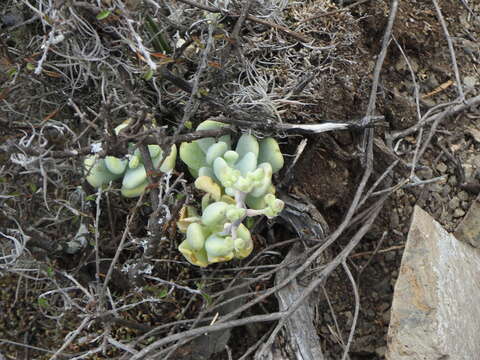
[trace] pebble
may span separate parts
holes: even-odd
[[[397,212],[395,210],[391,212],[390,224],[392,228],[397,228],[399,226],[400,222],[399,216]]]
[[[464,210],[468,210],[470,207],[470,203],[467,201],[463,201],[461,202],[461,206]]]
[[[382,315],[382,319],[384,323],[388,324],[390,321],[391,315],[391,311],[389,308],[389,310],[383,313]]]
[[[450,209],[454,210],[460,207],[460,202],[459,198],[455,196],[449,201],[448,205]]]
[[[444,173],[448,170],[448,168],[446,164],[442,162],[439,162],[436,166],[436,168],[439,172],[443,174]]]
[[[465,215],[465,211],[460,208],[458,208],[454,211],[453,216],[454,218],[458,218],[463,216]]]
[[[397,256],[396,252],[394,251],[390,251],[385,254],[384,258],[386,262],[392,262],[396,260]]]
[[[443,186],[441,193],[443,197],[443,198],[447,198],[450,193],[451,193],[452,189],[453,188],[449,185],[447,184]],[[441,202],[443,202],[442,200]]]
[[[477,83],[477,77],[471,76],[467,76],[463,79],[464,81],[465,86],[472,88],[474,88]]]
[[[460,191],[457,195],[460,200],[463,201],[467,201],[469,200],[469,196],[467,192],[465,191]]]
[[[470,164],[463,164],[462,166],[464,171],[465,177],[465,178],[467,182],[472,180],[474,176],[475,168]]]
[[[386,346],[382,346],[380,347],[379,347],[375,349],[375,353],[380,357],[382,358],[385,357],[386,351],[387,351],[387,347]]]
[[[378,310],[383,313],[383,312],[387,311],[390,307],[391,305],[388,303],[383,303],[379,305]]]
[[[457,180],[456,176],[450,176],[448,180],[448,183],[453,186],[455,186],[457,184]]]

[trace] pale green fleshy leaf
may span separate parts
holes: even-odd
[[[222,222],[226,219],[226,212],[228,208],[228,204],[224,202],[214,202],[206,207],[202,215],[202,223],[208,227],[217,225]]]
[[[258,166],[258,167],[263,169],[264,171],[264,176],[263,178],[258,185],[254,187],[252,191],[250,193],[251,196],[255,197],[259,197],[267,193],[272,183],[271,184],[272,172],[272,168],[270,164],[268,163],[263,163]]]
[[[275,173],[279,171],[283,167],[284,163],[284,158],[277,141],[273,138],[269,137],[264,139],[260,142],[260,150],[258,158],[259,163],[267,162],[271,164],[272,168],[272,172]]]
[[[162,164],[160,168],[160,171],[164,172],[168,172],[173,170],[175,167],[176,160],[177,154],[177,148],[175,144],[171,146],[171,149],[169,154],[165,159]]]
[[[191,249],[195,250],[199,250],[203,248],[205,243],[206,237],[205,235],[206,231],[203,226],[197,223],[193,223],[188,226],[186,235],[186,239]]]
[[[121,193],[124,197],[130,198],[137,197],[143,194],[149,182],[145,179],[144,181],[135,187],[131,188],[127,188],[122,186]]]
[[[210,263],[212,258],[225,257],[230,257],[230,259],[233,257],[234,243],[231,237],[223,237],[216,234],[211,234],[205,242],[205,249]]]
[[[205,155],[196,142],[187,143],[185,142],[181,144],[179,154],[182,161],[190,168],[198,172],[199,169],[208,165],[206,162]]]
[[[227,144],[223,142],[217,142],[210,146],[207,151],[206,156],[206,161],[208,165],[212,165],[213,161],[217,158],[221,157],[228,149]]]
[[[84,159],[84,170],[86,175],[86,179],[89,184],[94,187],[98,188],[105,184],[107,184],[111,181],[115,180],[121,177],[121,174],[114,174],[109,171],[106,166],[104,159],[96,159],[95,156],[89,156]]]
[[[239,155],[240,158],[243,158],[248,152],[252,152],[256,157],[258,157],[259,151],[259,144],[257,140],[253,135],[247,134],[243,134],[239,139],[235,150]]]
[[[247,173],[252,172],[257,168],[257,156],[252,152],[248,152],[235,164],[235,168],[239,170],[241,172],[242,176],[246,176]]]
[[[204,267],[208,266],[208,260],[205,249],[202,249],[197,251],[193,249],[191,249],[187,241],[185,240],[179,245],[178,249],[190,263],[197,266]]]
[[[120,175],[124,173],[126,169],[128,163],[128,159],[121,159],[111,156],[107,156],[105,159],[105,164],[107,169],[112,173],[118,175]]]

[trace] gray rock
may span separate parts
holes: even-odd
[[[467,201],[469,198],[469,196],[467,192],[465,191],[460,191],[457,195],[460,200],[463,201]]]
[[[450,209],[454,210],[460,206],[460,202],[459,198],[455,196],[449,201],[448,205]]]
[[[454,210],[453,216],[454,218],[458,218],[463,216],[465,215],[465,211],[463,209],[459,208],[458,208]]]
[[[445,173],[448,169],[447,165],[445,163],[441,162],[440,162],[436,165],[436,169],[441,173]]]
[[[398,279],[395,288],[388,334],[388,349],[386,357],[389,360],[406,360],[417,359],[428,360],[449,359],[453,360],[468,359],[477,359],[480,352],[480,286],[480,251],[458,240],[452,235],[448,233],[429,215],[419,207],[415,208]]]
[[[480,195],[472,203],[465,217],[462,221],[458,226],[454,234],[457,239],[465,242],[477,248],[480,248]]]
[[[474,76],[467,76],[463,79],[464,81],[465,86],[472,88],[474,88],[478,81],[478,78]]]

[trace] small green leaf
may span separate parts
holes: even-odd
[[[36,184],[32,183],[28,183],[28,188],[29,186],[30,191],[32,194],[36,192],[38,188],[37,188]]]
[[[46,270],[47,276],[49,277],[53,277],[54,275],[54,271],[52,267],[48,267]]]
[[[164,287],[160,289],[159,289],[157,293],[156,292],[156,297],[159,298],[163,298],[167,296],[168,294],[168,290]]]
[[[154,70],[150,68],[143,76],[143,79],[147,81],[151,80],[154,74]]]
[[[38,305],[41,307],[45,308],[49,307],[48,301],[44,298],[38,298]]]
[[[90,194],[92,195],[88,195],[85,199],[87,201],[95,201],[96,199],[96,195],[94,194]]]
[[[26,64],[26,68],[30,71],[34,71],[35,70],[35,66],[34,64],[29,62],[29,63]]]
[[[17,69],[16,68],[12,68],[8,70],[7,73],[8,77],[11,78],[15,76],[17,72]]]
[[[201,292],[202,297],[204,298],[207,304],[207,306],[211,305],[213,301],[210,295],[206,294],[208,293]]]
[[[101,12],[97,14],[96,19],[98,20],[102,20],[107,18],[111,13],[111,11],[109,10],[105,10],[101,11]]]
[[[193,128],[193,123],[190,121],[186,121],[184,125],[186,127],[184,128],[191,129]]]

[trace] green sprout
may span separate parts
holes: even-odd
[[[85,158],[84,163],[84,169],[88,183],[94,187],[98,188],[108,184],[112,181],[119,179],[123,177],[121,192],[123,196],[131,198],[140,196],[148,186],[148,180],[143,158],[137,148],[133,153],[126,158],[121,159],[112,156],[108,156],[103,159],[99,158],[95,155],[91,155]],[[159,170],[163,172],[169,172],[174,168],[177,155],[177,149],[175,145],[171,146],[170,153],[165,157],[161,147],[157,145],[148,145],[148,150],[155,170]],[[124,122],[114,130],[117,134],[129,124]],[[130,148],[135,147],[131,143]]]
[[[284,203],[275,197],[275,188],[272,183],[272,175],[283,167],[284,160],[277,141],[271,137],[259,140],[250,134],[243,134],[239,139],[234,151],[232,148],[232,140],[229,134],[218,138],[205,138],[191,142],[182,143],[179,150],[180,158],[188,167],[191,174],[196,178],[195,187],[205,193],[202,199],[202,212],[201,216],[191,206],[186,209],[178,224],[179,229],[186,234],[185,239],[179,246],[179,250],[190,263],[203,267],[213,263],[228,261],[234,258],[241,259],[249,256],[253,249],[253,243],[250,231],[242,222],[250,217],[263,215],[272,218],[278,215],[284,207]],[[197,130],[209,130],[218,129],[227,125],[214,121],[208,120],[198,125]]]

